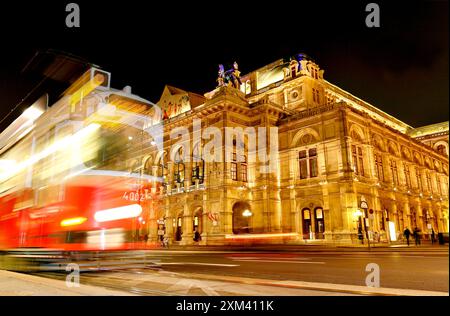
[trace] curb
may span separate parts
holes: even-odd
[[[67,287],[65,281],[58,280],[41,277],[37,276],[18,273],[4,270],[0,270],[0,280],[4,278],[8,279],[8,278],[26,282],[32,283],[38,286],[44,286],[54,288],[52,289],[68,292],[68,296],[135,296],[131,293],[114,290],[110,290],[105,288],[82,284],[78,287]],[[28,295],[39,296],[43,296],[42,294],[37,293],[33,294],[26,294]],[[20,295],[20,291],[18,290],[16,295]],[[10,290],[11,293],[15,293],[16,291]]]
[[[190,277],[197,279],[201,279],[215,281],[221,281],[245,284],[250,285],[256,285],[282,287],[296,289],[311,290],[361,295],[378,296],[449,296],[448,292],[431,291],[407,289],[385,288],[378,288],[363,286],[314,282],[294,281],[282,281],[265,279],[247,278],[227,276],[208,275],[200,274],[183,274],[183,276]]]

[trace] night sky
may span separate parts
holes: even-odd
[[[230,64],[236,60],[244,74],[278,59],[302,52],[312,57],[325,71],[324,77],[329,81],[413,126],[419,126],[448,120],[449,85],[448,42],[448,1],[415,2],[411,1],[377,1],[381,10],[381,28],[366,28],[366,4],[373,1],[343,1],[339,3],[315,1],[217,1],[164,1],[153,4],[148,1],[75,1],[81,7],[81,27],[69,29],[65,25],[65,5],[71,1],[12,1],[0,3],[0,120],[34,88],[44,77],[36,70],[24,68],[36,52],[51,49],[71,53],[112,72],[112,86],[119,89],[127,85],[133,86],[133,93],[157,103],[165,83],[202,94],[215,88],[218,63]],[[41,89],[48,86],[62,88],[68,84],[47,79],[0,126],[0,131],[17,116],[42,93]]]

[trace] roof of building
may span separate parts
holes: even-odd
[[[194,108],[204,103],[205,103],[206,99],[205,97],[199,94],[181,89],[170,85],[166,85],[162,94],[161,99],[167,91],[168,93],[169,91],[170,95],[177,95],[181,94],[184,95],[188,95],[189,99],[189,102],[192,108]]]
[[[449,121],[438,123],[437,123],[420,127],[416,128],[413,129],[408,132],[408,135],[414,138],[428,136],[435,135],[433,134],[449,133]]]

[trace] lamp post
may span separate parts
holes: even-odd
[[[363,213],[358,209],[357,209],[354,214],[357,219],[358,227],[357,226],[358,233],[358,237],[361,241],[363,245],[364,244],[364,240],[362,230],[362,217]]]
[[[360,208],[363,209],[364,218],[364,222],[363,223],[366,236],[368,244],[368,248],[370,251],[370,241],[367,224],[366,221],[368,220],[368,216],[367,212],[368,208],[368,204],[364,196],[361,196],[361,199]]]

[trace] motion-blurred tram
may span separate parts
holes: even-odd
[[[0,134],[0,250],[15,249],[56,249],[66,251],[92,251],[142,249],[155,246],[148,242],[148,228],[158,212],[158,194],[161,188],[162,179],[152,175],[151,168],[145,168],[146,160],[152,150],[157,150],[158,137],[162,137],[160,112],[156,105],[131,93],[131,89],[116,90],[109,87],[110,73],[92,67],[88,72],[72,85],[54,105],[48,107],[44,98],[34,104]]]

